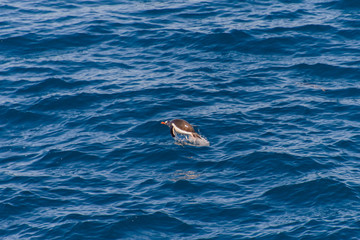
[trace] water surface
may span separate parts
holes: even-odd
[[[25,2],[3,1],[0,5],[0,111],[0,235],[2,239],[295,239],[358,239],[360,228],[358,217],[360,194],[359,148],[360,90],[359,2],[352,0],[312,0],[180,1],[34,1]],[[160,121],[182,118],[195,125],[212,144],[208,147],[178,146]]]

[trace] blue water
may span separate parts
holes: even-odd
[[[360,2],[356,0],[251,0],[235,1],[225,0],[205,1],[199,0],[95,1],[18,1],[4,0],[0,5],[0,239],[280,239],[360,239],[360,69]],[[194,125],[211,142],[209,147],[182,146],[174,143],[167,126],[159,122],[181,117]]]

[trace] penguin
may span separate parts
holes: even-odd
[[[173,138],[174,136],[175,138],[175,134],[178,133],[182,134],[189,135],[195,138],[201,139],[200,135],[197,133],[195,131],[192,125],[186,121],[181,119],[176,119],[169,121],[161,122],[161,124],[168,125],[166,126],[170,127],[170,132]]]

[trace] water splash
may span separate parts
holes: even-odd
[[[206,146],[210,146],[210,144],[209,142],[204,136],[200,135],[200,138],[196,138],[190,135],[188,135],[176,133],[175,136],[175,144],[182,145],[187,145],[201,147]]]

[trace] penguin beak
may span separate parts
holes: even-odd
[[[160,123],[166,125],[166,123],[164,122],[162,122]]]

